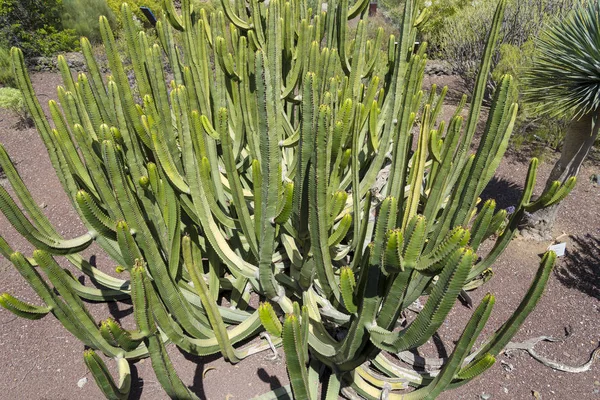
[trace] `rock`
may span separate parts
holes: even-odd
[[[34,57],[27,59],[27,66],[32,70],[40,72],[43,71],[54,71],[58,69],[57,60],[58,56],[53,57]],[[62,54],[71,70],[79,72],[86,71],[85,58],[80,52],[69,52]]]
[[[85,377],[81,378],[77,383],[77,385],[79,388],[83,388],[83,387],[88,381],[89,380]]]
[[[425,75],[431,75],[442,76],[453,75],[454,72],[453,69],[449,63],[443,60],[428,60],[425,69]]]
[[[514,370],[514,366],[511,364],[503,360],[501,360],[501,364],[503,368],[506,372],[510,372]]]
[[[86,71],[85,59],[83,55],[79,52],[71,52],[63,54],[63,55],[70,69],[77,71]]]
[[[28,67],[36,71],[51,71],[56,69],[56,64],[54,60],[50,57],[32,57],[27,60]]]

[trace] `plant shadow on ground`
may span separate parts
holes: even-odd
[[[277,389],[283,386],[283,385],[277,376],[271,375],[263,368],[262,367],[257,369],[257,374],[261,381],[262,381],[269,384],[270,385],[270,389],[273,390]]]
[[[205,372],[208,372],[207,365],[215,361],[223,358],[221,353],[214,354],[206,356],[197,356],[186,352],[179,348],[177,348],[187,361],[193,362],[196,366],[193,382],[189,387],[200,399],[208,399],[203,382]],[[256,371],[256,376],[262,381],[269,384],[271,390],[277,389],[283,386],[283,385],[277,376],[269,374],[264,368],[257,366]],[[250,344],[255,339],[251,338],[248,338],[236,344],[236,347],[244,347]]]
[[[422,354],[418,348],[414,348],[407,351],[414,355],[415,359],[415,364],[413,367],[417,372],[422,373],[426,373],[430,372],[425,365],[420,363],[426,363],[428,358],[433,359],[447,360],[449,356],[448,351],[444,342],[438,333],[436,331],[431,338],[433,345],[434,350],[434,354]],[[455,344],[457,342],[452,342]]]
[[[142,400],[142,392],[144,385],[144,381],[139,375],[135,363],[130,363],[131,385],[131,390],[129,395],[128,400]]]
[[[596,299],[600,299],[600,239],[596,238],[589,234],[570,237],[573,242],[572,249],[568,250],[566,256],[565,261],[562,265],[555,269],[555,275],[560,282],[565,286],[569,288],[574,288]]]
[[[179,348],[177,348],[184,357],[187,360],[195,364],[196,368],[192,385],[189,387],[200,399],[204,399],[208,398],[205,392],[203,380],[206,371],[205,369],[206,365],[221,358],[222,357],[220,353],[210,355],[206,356],[198,356],[191,354],[187,353]]]
[[[496,210],[505,209],[512,206],[516,206],[521,198],[522,190],[522,186],[503,178],[493,177],[484,190],[481,195],[481,206],[487,199],[494,199],[496,202]]]
[[[133,305],[131,299],[122,299],[118,301],[110,301],[106,303],[110,316],[117,322],[122,325],[122,320],[129,316],[133,314]],[[85,275],[82,275],[77,278],[79,282],[83,285],[87,284],[96,288],[102,290],[102,286],[92,279]],[[95,255],[92,255],[88,261],[90,265],[97,268],[96,257]],[[94,303],[93,301],[89,301],[89,303]]]

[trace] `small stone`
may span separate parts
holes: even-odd
[[[514,366],[511,364],[502,360],[501,359],[501,364],[503,368],[506,372],[512,372],[514,370]]]
[[[507,394],[508,394],[509,391],[508,388],[504,387],[503,390],[504,393]]]
[[[600,386],[600,381],[596,380],[595,382],[594,380],[594,385],[596,386]]]
[[[491,395],[489,394],[484,393],[480,395],[480,398],[483,400],[487,400],[491,398]]]
[[[88,381],[89,380],[85,377],[81,378],[77,383],[77,385],[79,388],[83,388],[83,387]]]

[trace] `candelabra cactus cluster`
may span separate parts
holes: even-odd
[[[99,21],[111,75],[103,76],[85,37],[81,42],[88,71],[73,78],[62,56],[58,63],[64,81],[47,119],[34,94],[20,50],[11,50],[16,77],[60,181],[89,232],[75,239],[65,239],[53,228],[31,196],[1,145],[0,163],[22,207],[0,185],[0,208],[17,231],[37,249],[29,259],[0,239],[0,251],[28,281],[45,304],[32,306],[6,293],[0,297],[0,305],[24,318],[37,319],[51,313],[88,348],[83,358],[107,398],[126,399],[130,389],[129,361],[149,356],[161,384],[172,399],[196,398],[178,377],[163,346],[169,341],[195,356],[219,353],[233,363],[267,347],[266,340],[241,348],[236,344],[266,329],[277,346],[283,344],[294,397],[316,399],[319,380],[326,381],[327,400],[343,395],[377,398],[415,387],[405,398],[434,398],[440,391],[463,384],[488,368],[534,307],[545,286],[555,257],[546,253],[531,288],[511,318],[477,351],[472,348],[490,313],[495,297],[487,295],[476,309],[449,359],[437,371],[417,372],[410,364],[396,365],[381,353],[403,354],[424,344],[438,330],[461,292],[481,286],[490,276],[490,267],[509,242],[523,213],[560,202],[576,182],[557,184],[531,202],[537,161],[532,160],[520,203],[510,217],[490,199],[478,208],[479,196],[492,177],[506,149],[518,107],[510,99],[512,79],[506,75],[499,84],[479,146],[471,150],[492,55],[500,27],[505,1],[500,1],[465,123],[461,115],[466,96],[449,122],[439,121],[446,88],[425,98],[421,88],[426,60],[424,45],[414,52],[415,31],[428,14],[417,10],[416,1],[407,1],[399,37],[384,38],[380,28],[374,41],[367,40],[364,21],[369,1],[332,0],[322,12],[322,3],[314,0],[222,1],[222,10],[209,15],[182,0],[180,14],[169,0],[164,2],[166,20],[157,22],[158,44],[151,44],[144,32],[137,32],[128,5],[123,5],[124,34],[136,84],[130,84],[106,18]],[[131,299],[137,330],[127,331],[111,318],[97,324],[83,301],[112,301]],[[95,241],[113,260],[120,279],[91,265],[80,253]],[[400,314],[422,295],[428,296],[424,307],[409,325],[396,330]],[[54,260],[62,255],[96,285],[86,287]],[[118,360],[121,381],[116,384],[96,351]],[[476,255],[480,243],[496,234],[494,247],[484,258]],[[265,300],[257,310],[248,305],[251,291]],[[349,34],[347,21],[360,16],[354,36]],[[164,59],[173,78],[168,83]]]

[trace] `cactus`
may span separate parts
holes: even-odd
[[[320,2],[302,0],[222,1],[222,10],[209,14],[182,0],[180,14],[170,0],[164,0],[165,18],[156,24],[158,44],[136,30],[128,5],[122,7],[125,37],[136,85],[129,83],[108,22],[101,17],[100,26],[111,74],[103,78],[86,39],[80,42],[89,73],[73,78],[63,58],[58,58],[63,80],[47,119],[33,91],[20,49],[11,50],[17,82],[63,187],[89,232],[72,240],[60,236],[37,206],[1,145],[0,163],[22,207],[0,186],[0,209],[18,232],[37,248],[32,258],[25,257],[0,238],[0,253],[11,261],[45,303],[38,307],[4,293],[0,305],[17,315],[35,320],[51,313],[89,348],[84,357],[99,386],[108,398],[126,398],[130,386],[127,361],[149,356],[166,393],[173,398],[196,398],[180,380],[164,348],[169,341],[195,356],[219,353],[233,363],[268,347],[266,341],[240,348],[239,343],[265,329],[287,355],[292,390],[297,398],[315,398],[322,367],[327,371],[327,399],[343,395],[378,398],[391,389],[419,388],[406,397],[433,398],[442,391],[467,382],[488,368],[536,304],[543,290],[555,257],[546,255],[531,289],[511,319],[479,351],[472,348],[491,311],[495,298],[486,296],[466,326],[453,354],[439,371],[423,375],[406,366],[393,365],[381,352],[401,353],[422,345],[437,331],[461,292],[479,287],[489,278],[491,265],[508,244],[523,213],[552,205],[566,196],[575,183],[556,184],[532,202],[537,160],[532,160],[522,200],[510,219],[490,201],[478,208],[478,199],[504,154],[518,109],[510,100],[512,77],[502,78],[480,144],[472,155],[470,149],[505,3],[500,1],[466,123],[458,113],[447,123],[438,119],[447,88],[424,99],[421,87],[426,62],[425,45],[414,51],[415,32],[428,14],[408,0],[399,38],[389,37],[387,52],[381,52],[382,30],[374,42],[367,40],[365,29],[367,2],[332,1],[324,12]],[[96,323],[82,300],[111,301],[132,299],[137,329],[127,331],[112,319]],[[79,254],[95,241],[113,261],[120,279],[96,269]],[[394,329],[402,311],[422,295],[429,296],[424,308],[410,325],[399,332]],[[98,288],[85,287],[55,261],[61,255],[95,283]],[[116,385],[95,350],[117,360],[121,379]],[[504,225],[491,252],[480,260],[474,251]],[[372,189],[388,161],[391,173],[377,194]],[[247,305],[251,290],[265,302],[256,310]],[[361,15],[353,38],[347,30],[347,21]],[[174,79],[167,83],[163,58],[168,61]],[[223,296],[233,307],[223,307],[217,301]],[[283,324],[275,309],[287,314]]]

